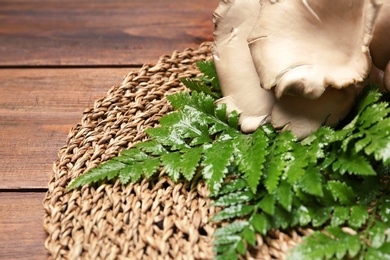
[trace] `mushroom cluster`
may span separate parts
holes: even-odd
[[[276,129],[291,130],[300,140],[323,125],[335,126],[349,113],[357,95],[368,82],[381,84],[386,90],[390,90],[390,1],[375,0],[222,0],[212,16],[215,26],[212,52],[223,96],[217,103],[226,103],[229,112],[235,110],[240,114],[239,121],[242,132],[253,132],[261,125],[270,122]]]

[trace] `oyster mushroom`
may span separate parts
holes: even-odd
[[[291,94],[313,99],[320,97],[328,86],[340,89],[362,81],[367,77],[371,66],[371,60],[369,50],[369,46],[375,22],[379,9],[381,1],[367,0],[319,0],[315,1],[305,0],[260,0],[261,8],[255,25],[248,39],[251,52],[263,88],[268,90],[275,88],[276,97],[280,98],[285,94]]]
[[[258,0],[222,0],[213,15],[213,21],[215,25],[214,35],[214,43],[212,49],[213,56],[222,91],[224,97],[215,103],[225,103],[227,106],[228,113],[235,109],[239,114],[239,123],[243,132],[252,132],[256,130],[258,126],[265,123],[269,117],[274,100],[274,94],[265,90],[260,87],[260,80],[254,65],[247,41],[248,36],[254,26],[260,7]]]
[[[386,90],[390,91],[390,45],[390,1],[384,1],[381,11],[378,16],[370,46],[370,51],[372,58],[373,63],[379,70],[384,71],[383,84]]]
[[[381,15],[383,25],[375,29],[374,40],[370,46],[377,18],[383,1],[378,0],[254,0],[222,0],[214,14],[215,25],[213,54],[224,97],[215,103],[227,103],[228,111],[237,110],[240,114],[240,124],[244,132],[252,132],[260,125],[268,121],[270,113],[272,126],[286,130],[290,130],[301,139],[322,125],[335,126],[348,114],[360,89],[371,71],[371,80],[383,79],[385,85],[390,89],[390,65],[387,65],[390,54],[381,40],[375,40],[376,35],[386,34],[385,41],[389,42],[388,33],[384,32],[389,23],[388,15]],[[374,64],[378,64],[379,69],[372,65],[369,47],[378,46],[378,50],[373,52]]]

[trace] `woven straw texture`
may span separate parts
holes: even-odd
[[[198,61],[211,59],[210,43],[204,43],[197,50],[187,49],[181,52],[176,51],[170,56],[162,56],[155,65],[146,64],[136,73],[132,72],[128,74],[120,85],[112,87],[108,92],[107,96],[95,102],[94,107],[86,110],[80,123],[70,130],[65,146],[59,152],[59,157],[53,166],[53,172],[44,202],[45,213],[44,226],[48,236],[45,244],[51,259],[212,259],[214,255],[212,248],[212,234],[218,225],[208,222],[218,209],[211,206],[207,188],[201,181],[174,183],[161,172],[158,176],[133,184],[123,186],[117,181],[75,190],[67,193],[65,189],[69,182],[86,171],[115,156],[122,150],[130,147],[146,138],[144,130],[158,124],[158,120],[171,109],[165,97],[169,94],[185,90],[179,79],[184,77],[191,78],[200,75],[194,64]],[[292,231],[288,234],[276,231],[270,233],[266,238],[258,237],[256,247],[250,249],[246,259],[284,259],[286,252],[298,242],[305,233]]]

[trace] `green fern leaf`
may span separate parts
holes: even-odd
[[[173,150],[178,150],[186,148],[190,148],[189,147],[180,132],[175,129],[171,129],[166,127],[159,127],[155,128],[151,128],[144,131],[152,138],[156,140],[160,140],[157,142],[163,146],[170,147],[172,151]]]
[[[356,153],[357,153],[363,150],[372,142],[371,138],[366,138],[368,137],[363,138],[361,138],[365,136],[365,134],[364,132],[360,132],[355,134],[351,136],[350,135],[350,139],[359,139],[355,144],[355,149]],[[345,153],[348,148],[349,147],[345,146],[344,151]],[[347,140],[346,143],[349,143],[349,140]]]
[[[224,259],[223,257],[226,255],[233,253],[235,253],[237,258],[237,255],[234,249],[233,247],[232,249],[232,244],[222,244],[220,245],[215,245],[213,249],[213,251],[219,254],[213,259]],[[223,256],[220,255],[223,254]],[[236,259],[235,257],[234,259]]]
[[[288,164],[292,158],[291,152],[293,149],[293,145],[296,140],[295,136],[291,132],[287,131],[276,136],[272,143],[271,147],[268,148],[269,152],[266,159],[267,163],[266,162],[264,172],[265,177],[264,184],[268,192],[271,193],[276,189],[280,181],[280,177],[284,174]]]
[[[293,220],[291,216],[290,212],[283,208],[284,207],[276,206],[275,209],[275,213],[271,221],[271,225],[273,229],[285,229],[292,226],[291,225]]]
[[[260,214],[253,214],[250,219],[251,226],[252,225],[255,229],[256,231],[262,235],[266,235],[267,233],[271,228],[271,223],[269,219],[265,216]]]
[[[339,154],[336,161],[333,163],[332,167],[333,171],[337,172],[338,171],[342,174],[348,173],[352,174],[361,175],[376,175],[376,173],[367,159],[363,156],[352,151],[348,151],[350,152]]]
[[[226,257],[226,254],[230,255],[231,253],[236,251],[241,254],[245,254],[246,250],[246,244],[242,241],[247,238],[252,244],[253,239],[254,231],[251,235],[249,228],[250,230],[250,224],[246,221],[237,221],[224,226],[216,231],[213,235],[218,238],[213,243],[217,245],[216,247],[216,251]]]
[[[157,158],[151,158],[151,159],[143,161],[138,163],[137,166],[138,167],[142,168],[143,173],[146,178],[149,178],[155,174],[159,168],[160,164],[160,160]]]
[[[254,229],[250,226],[249,226],[245,228],[242,233],[242,236],[250,245],[255,246],[256,242],[256,237]]]
[[[235,129],[238,129],[239,125],[239,113],[238,115],[237,111],[233,111],[228,115],[228,119],[227,121],[229,125],[230,126]]]
[[[210,80],[212,85],[211,88],[213,91],[214,92],[218,92],[220,89],[217,72],[215,67],[214,62],[210,61],[204,61],[200,62],[197,62],[196,64],[199,69],[204,75],[204,77],[202,77],[207,79],[206,83],[209,79]]]
[[[203,166],[202,174],[210,190],[213,194],[217,192],[220,188],[225,176],[228,173],[227,166],[231,164],[232,155],[234,148],[231,142],[215,142],[215,143],[204,146],[204,150],[202,166]]]
[[[152,141],[144,142],[143,142],[136,144],[135,148],[139,149],[139,150],[152,155],[156,156],[164,154],[169,152],[162,146],[162,145],[155,140],[150,140]],[[131,154],[128,156],[132,156]]]
[[[306,172],[302,177],[300,181],[298,186],[305,192],[306,192],[312,195],[321,197],[325,194],[323,194],[322,183],[322,175],[318,168],[314,167],[309,167],[306,171]]]
[[[381,160],[386,164],[390,158],[390,119],[388,118],[390,114],[390,109],[387,102],[377,102],[382,95],[375,91],[371,91],[366,96],[359,109],[359,115],[354,119],[354,128],[349,129],[352,130],[356,129],[355,133],[351,135],[343,141],[343,150],[347,151],[349,142],[355,142],[355,148],[356,152],[363,150],[366,155],[374,154],[377,161]]]
[[[222,210],[215,215],[211,220],[211,221],[215,222],[228,219],[234,218],[240,216],[244,216],[250,214],[254,209],[254,207],[249,205],[244,205],[241,204],[237,205],[231,206]]]
[[[183,152],[182,158],[180,163],[181,169],[183,175],[188,181],[192,180],[193,177],[197,169],[201,159],[203,151],[203,147],[195,147],[197,148],[185,149],[181,152]]]
[[[272,193],[277,187],[279,183],[281,175],[283,174],[283,170],[285,162],[285,161],[282,160],[278,158],[278,159],[273,156],[271,156],[267,158],[272,165],[268,164],[265,170],[266,174],[265,173],[264,185],[269,193]],[[281,162],[278,165],[277,162]],[[275,169],[278,168],[280,169]]]
[[[378,211],[382,221],[389,225],[390,221],[390,197],[386,196],[382,196],[382,197],[379,201]]]
[[[362,245],[358,235],[349,235],[345,240],[347,244],[348,252],[348,257],[352,259],[356,257],[359,253],[361,250]]]
[[[219,119],[220,121],[225,122],[226,122],[226,114],[227,108],[226,104],[219,104],[215,109],[215,117]],[[220,131],[215,131],[218,132]]]
[[[201,79],[193,79],[183,78],[179,80],[188,88],[194,91],[201,92],[205,93],[212,96],[216,98],[220,97],[219,96],[210,90],[209,86],[208,86],[203,82],[199,80]]]
[[[305,205],[301,205],[298,207],[293,211],[292,212],[292,226],[296,226],[297,225],[302,226],[302,227],[307,225],[311,222],[314,215],[313,211],[308,207],[305,206]]]
[[[270,194],[268,194],[264,196],[257,205],[260,209],[261,209],[266,213],[272,216],[275,212],[275,196]]]
[[[390,110],[387,103],[382,102],[380,103],[376,103],[372,104],[368,107],[366,107],[364,112],[360,115],[358,120],[357,123],[360,124],[363,129],[367,129],[380,121],[378,120],[385,118],[390,112]]]
[[[274,193],[275,197],[277,200],[283,207],[285,209],[289,212],[290,212],[292,207],[292,203],[293,193],[291,185],[288,182],[282,181],[278,187],[275,191]]]
[[[358,98],[359,100],[357,101],[358,107],[357,105],[358,110],[358,114],[362,114],[362,113],[366,108],[379,101],[382,95],[378,92],[376,87],[372,86],[367,86],[369,87],[366,87]]]
[[[248,184],[253,193],[256,193],[259,182],[262,175],[262,171],[266,157],[267,153],[266,149],[268,145],[268,139],[264,131],[260,128],[249,137],[245,136],[240,137],[235,139],[235,146],[236,150],[235,154],[237,154],[240,156],[236,156],[236,162],[238,166],[239,171],[242,172],[247,179]]]
[[[215,257],[214,260],[237,260],[238,258],[238,256],[236,252],[229,247],[227,248],[231,250],[226,250],[225,248],[227,247],[224,247],[225,250],[221,249],[223,250],[220,251],[224,253]],[[238,241],[237,243],[239,243]]]
[[[390,228],[387,224],[386,226],[383,222],[379,222],[379,221],[375,223],[373,227],[369,229],[369,235],[370,245],[374,248],[379,248],[385,243],[386,239],[386,232],[388,232]]]
[[[181,170],[181,154],[178,152],[173,152],[175,153],[171,153],[163,154],[161,157],[161,162],[169,177],[175,182],[177,182],[180,176]]]
[[[247,190],[248,191],[239,191],[235,193],[230,193],[226,195],[220,197],[216,200],[214,201],[213,205],[216,206],[222,206],[224,207],[243,203],[248,202],[253,198],[253,194],[251,191]]]
[[[246,189],[248,186],[247,182],[246,180],[241,178],[237,178],[223,185],[223,187],[219,190],[218,195],[222,195],[227,194]]]
[[[135,161],[140,161],[144,160],[148,158],[148,155],[140,150],[136,148],[131,148],[133,149],[123,150],[121,151],[120,156],[112,158],[115,160],[122,161],[120,162],[127,163]],[[162,152],[161,149],[160,152]],[[165,149],[164,150],[165,152]]]
[[[333,216],[331,220],[331,226],[335,227],[336,226],[340,226],[344,224],[349,218],[350,213],[350,209],[347,207],[346,207],[339,206],[335,207],[333,212]]]
[[[356,205],[351,207],[351,211],[349,221],[348,220],[349,226],[350,226],[357,229],[358,228],[359,228],[366,223],[369,216],[366,207]]]
[[[335,200],[339,201],[341,205],[351,205],[353,204],[355,200],[355,196],[353,191],[351,187],[350,187],[346,184],[342,182],[336,181],[329,181],[327,184],[327,188],[329,189],[333,196]]]
[[[181,108],[185,106],[189,106],[197,109],[198,112],[203,113],[210,115],[213,115],[215,107],[214,106],[215,99],[212,97],[202,92],[195,92],[191,93],[185,92],[181,92],[174,94],[173,94],[166,97],[175,110],[180,111]],[[174,113],[176,112],[171,112]]]
[[[371,260],[386,259],[390,259],[390,242],[385,242],[381,247],[377,248],[370,248],[368,249],[366,254],[365,257],[366,260]]]
[[[214,104],[215,100],[214,98],[202,92],[198,93],[199,92],[192,92],[191,94],[191,98],[188,100],[186,105],[191,107],[196,108],[196,110],[202,113],[209,115],[213,116],[208,118],[215,120],[214,116],[215,106]]]
[[[247,247],[243,240],[243,239],[241,240],[237,243],[236,250],[239,254],[244,255],[245,255],[247,251]]]
[[[299,181],[306,171],[306,167],[310,164],[309,163],[306,159],[307,151],[306,147],[296,144],[292,153],[291,154],[286,166],[285,175],[286,180],[292,185],[293,185],[298,181]]]
[[[203,119],[202,113],[193,113],[193,107],[184,106],[178,113],[171,113],[161,119],[160,118],[160,123],[164,129],[168,129],[165,131],[176,132],[180,139],[193,138],[197,138],[201,137],[205,139],[205,142],[210,142],[212,141],[208,135],[207,121]],[[156,138],[149,130],[145,131],[150,135],[151,138],[155,138],[157,140],[162,140],[158,137]],[[166,145],[171,146],[170,143]],[[160,129],[158,128],[152,128],[155,129]]]
[[[244,230],[245,228],[249,226],[249,222],[245,221],[236,221],[238,222],[233,222],[226,225],[220,228],[213,233],[213,236],[217,237],[220,236],[225,236],[230,235],[237,234]]]
[[[213,242],[213,244],[217,246],[220,245],[232,244],[237,243],[241,240],[241,236],[237,235],[228,235],[224,236],[220,236],[216,238]]]
[[[120,170],[119,175],[120,180],[123,185],[125,185],[129,183],[130,181],[135,182],[139,180],[142,176],[143,172],[143,170],[138,163],[135,162],[131,162],[133,163],[127,163],[125,167],[124,168]]]
[[[314,232],[311,236],[304,238],[304,243],[299,245],[296,249],[293,249],[293,251],[289,258],[294,260],[319,259],[332,259],[334,258],[341,259],[349,253],[349,257],[354,257],[359,253],[360,249],[360,243],[358,235],[353,235],[343,232],[338,226],[333,228],[326,228],[324,233],[318,231]]]
[[[67,190],[71,190],[82,186],[89,183],[95,183],[102,180],[106,179],[109,180],[113,178],[119,174],[120,170],[122,170],[125,166],[125,164],[121,163],[123,162],[112,160],[100,165],[96,168],[93,169],[89,171],[89,174],[86,174],[82,175],[75,179],[68,185]]]
[[[167,96],[167,99],[172,106],[175,111],[179,111],[178,110],[186,105],[188,105],[189,101],[192,105],[193,103],[191,93],[187,92],[180,92],[170,95]],[[174,113],[176,112],[172,112],[170,113]],[[165,116],[167,116],[166,114]]]
[[[385,118],[387,119],[383,119],[374,126],[369,129],[365,132],[365,138],[369,144],[365,147],[364,152],[368,155],[374,154],[376,160],[379,161],[381,160],[384,164],[388,164],[390,157],[390,118]]]
[[[341,259],[345,257],[347,253],[349,244],[348,242],[348,238],[350,235],[344,232],[341,228],[337,227],[331,227],[326,229],[326,232],[328,232],[330,237],[334,239],[334,241],[332,241],[333,246],[335,249],[335,254],[337,259]]]
[[[312,223],[314,227],[317,227],[321,226],[330,219],[331,213],[333,209],[332,207],[325,207],[321,208],[318,208],[314,213],[312,217]]]

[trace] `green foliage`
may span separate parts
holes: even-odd
[[[194,79],[182,79],[183,83],[193,91],[170,95],[168,99],[176,111],[168,114],[160,120],[160,126],[146,131],[151,140],[139,144],[74,180],[67,188],[71,189],[96,182],[118,178],[125,184],[149,177],[162,168],[175,182],[184,179],[190,181],[197,175],[201,175],[210,189],[216,206],[223,207],[211,220],[225,223],[215,233],[214,245],[217,259],[237,259],[239,255],[244,255],[250,247],[256,246],[256,234],[265,235],[272,229],[284,229],[298,227],[309,227],[318,229],[290,254],[290,259],[341,259],[345,258],[368,259],[384,259],[390,257],[390,238],[387,233],[390,226],[390,198],[388,186],[388,179],[390,156],[390,110],[387,100],[372,87],[368,87],[360,96],[349,123],[336,130],[323,127],[299,143],[290,132],[279,133],[270,126],[262,126],[252,134],[242,134],[239,130],[237,112],[226,116],[226,106],[215,107],[214,102],[220,96],[217,76],[212,61],[197,64],[205,76]]]
[[[120,155],[104,163],[84,174],[70,183],[68,190],[104,180],[110,180],[118,177],[122,183],[135,182],[142,178],[149,178],[161,168],[175,181],[184,178],[190,181],[199,170],[212,192],[218,191],[227,173],[227,168],[231,163],[233,150],[237,150],[233,144],[232,139],[239,136],[238,125],[238,113],[233,113],[226,118],[226,106],[214,107],[215,98],[219,97],[219,84],[213,62],[203,62],[198,64],[199,69],[203,72],[204,76],[194,79],[181,79],[194,93],[183,92],[169,96],[168,99],[177,112],[169,113],[160,120],[160,126],[144,131],[150,136],[150,141],[140,143],[131,149],[122,151]]]
[[[221,219],[235,223],[241,221],[245,223],[246,228],[264,235],[271,229],[283,229],[297,227],[310,227],[321,230],[304,239],[304,243],[300,245],[289,255],[288,259],[342,259],[346,258],[367,259],[385,259],[390,253],[388,230],[390,226],[390,201],[388,195],[388,169],[390,142],[390,111],[387,103],[375,89],[368,88],[361,96],[354,116],[350,123],[338,130],[323,127],[301,142],[297,142],[290,133],[271,134],[263,129],[265,136],[262,140],[267,140],[266,152],[257,158],[263,163],[260,167],[262,178],[256,180],[257,186],[254,190],[253,182],[246,173],[237,170],[236,175],[243,181],[247,181],[248,190],[255,191],[251,198],[241,203],[249,209],[247,211],[237,210],[230,216],[223,211],[217,213],[214,219]],[[242,229],[228,234],[236,239],[223,245],[229,247],[229,251],[215,251],[220,255],[235,253],[240,255],[242,244],[247,248],[252,245],[253,239],[248,240]],[[223,204],[228,209],[238,209],[240,204],[231,205]],[[225,233],[220,231],[217,234],[218,239],[223,239]],[[234,195],[238,196],[240,191],[231,191],[230,196]],[[225,194],[219,198],[229,196]]]

